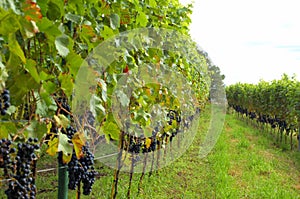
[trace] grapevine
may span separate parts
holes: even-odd
[[[206,57],[198,53],[194,42],[182,42],[179,37],[174,41],[168,41],[168,35],[156,35],[166,40],[165,44],[179,43],[177,48],[181,48],[186,52],[180,52],[151,48],[148,36],[141,37],[141,41],[145,41],[146,46],[141,48],[140,44],[132,42],[133,50],[121,49],[115,61],[109,64],[107,70],[95,73],[84,80],[88,82],[94,78],[98,81],[95,87],[87,88],[93,96],[91,105],[78,115],[74,89],[83,62],[92,67],[104,64],[88,58],[96,47],[118,34],[140,28],[166,28],[180,33],[190,39],[188,34],[190,21],[191,5],[185,6],[181,5],[178,0],[156,1],[135,1],[111,0],[91,1],[21,0],[19,1],[4,1],[0,3],[0,97],[1,125],[0,138],[7,139],[2,142],[4,155],[1,164],[4,178],[9,180],[7,198],[15,198],[14,194],[22,194],[32,198],[36,197],[35,176],[35,165],[38,158],[36,140],[28,137],[37,137],[41,145],[46,145],[46,153],[51,156],[57,156],[59,162],[69,173],[69,189],[83,189],[83,194],[90,194],[95,180],[94,155],[97,145],[107,142],[114,142],[120,150],[115,180],[113,195],[117,196],[117,180],[119,171],[128,157],[132,156],[132,173],[135,168],[140,154],[146,154],[154,169],[166,155],[167,151],[164,147],[173,142],[176,137],[183,136],[195,117],[183,112],[175,95],[158,83],[144,85],[137,89],[136,98],[120,100],[129,101],[132,118],[141,127],[148,127],[150,108],[156,104],[163,105],[166,118],[161,119],[161,124],[149,131],[147,135],[132,135],[133,129],[121,130],[113,117],[112,104],[113,91],[123,75],[136,75],[139,65],[146,64],[153,66],[149,71],[161,68],[172,69],[186,80],[195,94],[193,101],[196,110],[204,108],[208,97],[209,83]],[[28,166],[18,165],[18,158],[28,161]],[[162,155],[154,158],[155,151]],[[183,124],[185,130],[178,128]],[[32,154],[23,153],[25,149]],[[134,82],[139,86],[143,82]],[[83,99],[91,95],[82,95]],[[18,176],[11,175],[18,171]],[[187,90],[181,92],[190,94]],[[145,161],[144,168],[149,163]]]
[[[256,85],[243,83],[245,84],[240,83],[226,87],[227,96],[229,107],[233,108],[241,117],[245,117],[255,121],[263,129],[268,130],[268,128],[273,129],[273,132],[278,129],[276,140],[279,142],[287,141],[286,137],[290,136],[290,147],[293,148],[293,138],[298,134],[300,113],[298,107],[300,103],[299,93],[300,83],[294,77],[290,78],[286,75],[283,75],[281,79],[270,82],[266,82],[262,81]]]

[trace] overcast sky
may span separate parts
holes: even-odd
[[[192,17],[191,33],[192,37],[208,54],[215,65],[219,66],[222,72],[226,77],[225,84],[229,85],[238,82],[256,83],[261,79],[268,80],[279,79],[283,73],[294,74],[300,79],[300,21],[299,0],[242,0],[195,0],[194,5],[194,11]],[[181,2],[191,2],[188,0],[181,0]]]

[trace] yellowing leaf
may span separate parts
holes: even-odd
[[[76,155],[76,156],[78,159],[82,157],[83,155],[82,151],[82,147],[84,146],[86,141],[83,133],[77,132],[76,132],[73,137],[72,140],[73,146],[74,144],[74,148]]]
[[[70,162],[72,157],[72,154],[69,154],[67,155],[63,153],[63,163],[66,164]]]
[[[54,118],[58,126],[65,128],[66,128],[68,127],[70,122],[69,119],[64,116],[65,115],[59,114],[58,116],[54,115]]]
[[[148,149],[150,147],[152,140],[150,138],[146,138],[145,143],[146,148]]]
[[[46,152],[51,156],[54,156],[58,151],[58,138],[54,138],[48,142],[49,147],[48,148]]]

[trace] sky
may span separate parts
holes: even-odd
[[[298,80],[300,80],[300,23],[299,0],[201,0],[195,0],[193,4],[194,5],[192,19],[192,23],[190,27],[190,33],[193,39],[207,52],[213,63],[219,67],[225,76],[225,84],[228,85],[239,82],[256,83],[260,80],[270,81],[274,79],[280,79],[283,73],[290,75],[296,74]],[[192,1],[188,0],[179,0],[184,4]]]

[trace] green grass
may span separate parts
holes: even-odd
[[[186,153],[170,165],[161,169],[150,177],[146,175],[143,181],[141,193],[137,195],[137,189],[140,174],[134,174],[131,194],[131,198],[156,199],[171,199],[226,198],[248,198],[261,199],[265,198],[292,199],[300,198],[300,152],[285,150],[274,145],[270,135],[261,132],[253,127],[246,125],[246,123],[236,118],[236,116],[227,114],[223,131],[216,145],[211,153],[205,158],[199,158],[199,147],[208,128],[210,117],[209,110],[205,110],[202,114],[198,132],[191,146]],[[113,179],[113,170],[100,164],[96,165],[100,175],[94,186],[92,196],[84,196],[81,198],[109,198]],[[38,198],[57,198],[57,180],[56,171],[38,174],[37,182],[39,191]],[[128,173],[121,173],[120,177],[118,199],[126,198],[127,189],[129,181],[129,177]],[[69,198],[75,198],[76,193],[73,191],[69,191]],[[46,162],[53,162],[49,158]]]

